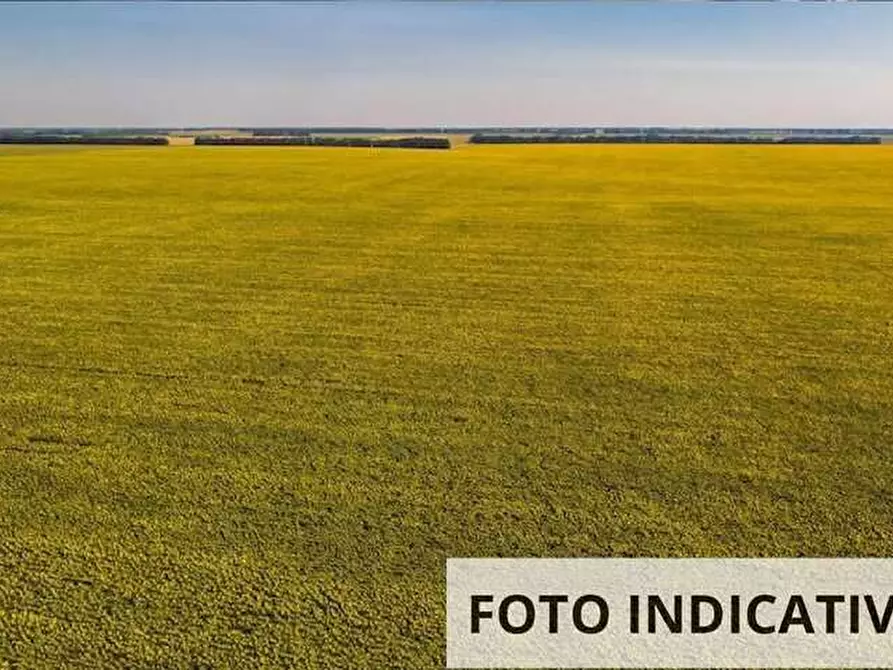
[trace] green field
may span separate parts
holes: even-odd
[[[45,668],[436,668],[444,665],[444,561],[450,556],[886,556],[893,548],[893,147],[789,147],[679,146],[495,147],[465,145],[453,151],[227,147],[0,147],[0,667]]]

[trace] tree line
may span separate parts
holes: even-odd
[[[475,133],[470,137],[469,142],[475,144],[706,144],[753,144],[766,145],[789,144],[881,144],[882,138],[875,136],[858,135],[852,136],[783,136],[777,137],[709,135],[693,134],[689,135],[673,134],[576,134],[572,135],[550,134],[516,135]]]
[[[346,147],[403,148],[442,149],[451,149],[450,139],[443,137],[376,138],[360,137],[320,137],[304,135],[268,137],[264,136],[242,137],[231,137],[200,136],[195,139],[195,145],[242,146],[313,146]]]
[[[113,136],[106,136],[48,135],[28,135],[0,134],[0,144],[78,144],[101,145],[169,145],[168,137],[144,136],[121,137]]]

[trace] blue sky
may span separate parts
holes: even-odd
[[[520,3],[475,2],[397,3],[360,1],[341,3],[88,3],[0,2],[0,126],[39,125],[209,126],[213,125],[611,125],[893,126],[893,3],[598,2]]]

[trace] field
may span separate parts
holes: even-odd
[[[0,163],[0,667],[82,668],[435,668],[444,666],[444,561],[447,556],[883,556],[893,554],[893,147],[462,146],[452,151],[285,148],[146,147],[2,147]]]

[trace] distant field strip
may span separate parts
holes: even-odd
[[[444,662],[444,561],[447,556],[881,556],[893,555],[893,151],[892,147],[624,146],[462,146],[450,151],[377,152],[337,148],[0,147],[0,667],[439,668]]]

